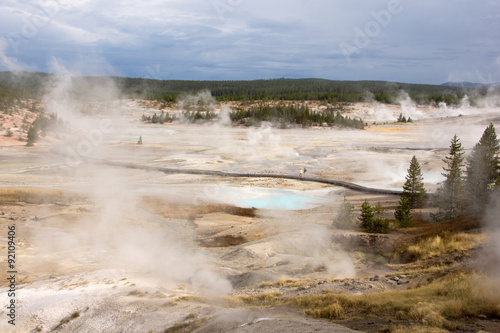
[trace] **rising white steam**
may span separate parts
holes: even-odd
[[[193,110],[197,110],[197,107],[203,107],[203,110],[211,111],[214,110],[216,103],[217,103],[215,99],[212,95],[210,91],[206,90],[203,90],[195,94],[186,94],[179,97],[177,101],[177,105],[180,109]]]
[[[65,170],[66,174],[85,181],[72,190],[85,193],[93,204],[92,218],[82,217],[73,226],[63,230],[58,237],[65,240],[57,243],[52,241],[54,235],[51,230],[40,230],[38,237],[38,248],[68,253],[66,260],[94,264],[107,269],[114,269],[155,278],[166,286],[182,282],[194,290],[210,295],[219,295],[229,293],[232,288],[228,280],[219,274],[214,272],[210,257],[197,246],[178,234],[179,226],[139,206],[142,199],[134,187],[125,170],[100,166],[93,163],[68,163],[74,167]],[[98,82],[82,80],[55,59],[52,63],[53,69],[59,73],[51,84],[45,97],[48,112],[56,113],[68,122],[73,129],[73,133],[64,139],[58,150],[62,154],[60,163],[85,161],[85,158],[98,156],[105,157],[107,147],[114,137],[132,130],[126,127],[134,125],[120,120],[119,115],[126,111],[119,99],[119,91],[112,80],[106,79]],[[193,102],[210,100],[204,92]],[[182,225],[185,221],[177,221]]]

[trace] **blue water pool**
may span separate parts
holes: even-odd
[[[250,195],[246,198],[237,200],[236,205],[240,207],[247,208],[255,207],[256,208],[280,210],[296,210],[312,208],[327,202],[328,200],[312,196],[299,194],[293,191],[285,190],[271,190],[267,191],[261,191],[254,195]]]

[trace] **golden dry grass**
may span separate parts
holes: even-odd
[[[440,312],[435,304],[431,304],[424,302],[420,302],[413,306],[407,315],[409,319],[413,321],[420,322],[425,325],[433,327],[440,327],[449,326],[448,322]],[[399,315],[404,318],[405,314],[403,313]]]
[[[183,322],[177,323],[171,327],[165,330],[164,333],[189,333],[197,329],[198,328],[207,321],[207,318],[201,318],[200,320],[196,314],[189,314],[184,320]]]
[[[290,288],[303,286],[310,285],[312,285],[316,283],[309,278],[308,278],[303,280],[289,279],[282,279],[277,281],[276,285],[280,287],[284,286]]]
[[[319,318],[338,319],[342,317],[344,313],[344,309],[343,309],[342,305],[337,302],[324,307],[322,307],[318,309],[308,309],[304,310],[304,314],[315,318]]]
[[[328,292],[324,294],[309,295],[294,297],[286,297],[277,291],[272,291],[254,295],[247,295],[229,296],[218,299],[217,303],[222,306],[231,307],[254,307],[258,308],[288,305],[302,309],[303,313],[308,316],[333,320],[353,320],[370,317],[389,321],[395,318],[400,321],[405,322],[405,326],[391,327],[389,332],[434,332],[438,333],[456,329],[459,322],[468,317],[476,318],[483,317],[494,319],[500,318],[500,278],[496,278],[485,275],[458,272],[436,279],[422,286],[404,290],[395,290],[358,295]],[[213,304],[216,300],[203,297],[187,297],[191,301]],[[282,280],[281,285],[285,285],[295,280]]]
[[[276,286],[283,286],[289,284],[287,283],[291,283],[295,280],[291,279],[281,279],[279,280],[278,280],[276,284],[278,285]]]
[[[37,188],[22,189],[20,188],[0,188],[0,203],[4,203],[23,202],[33,204],[62,203],[72,202],[76,200],[84,200],[83,196],[58,190]]]
[[[274,286],[274,283],[266,281],[261,282],[258,286],[258,288],[269,288]]]
[[[309,278],[308,278],[304,280],[295,280],[291,282],[290,282],[286,285],[291,288],[295,287],[306,286],[310,286],[315,284],[317,283],[313,281]]]
[[[392,269],[397,273],[390,274],[386,276],[399,275],[406,275],[410,278],[414,278],[426,274],[433,274],[439,276],[444,276],[449,269],[450,271],[449,267],[442,263],[438,263],[437,265],[433,265],[422,267],[418,261],[415,265],[403,264],[405,265],[393,264],[386,264],[387,267]],[[405,269],[400,269],[402,265]]]
[[[290,303],[304,310],[306,314],[319,318],[352,318],[369,315],[388,319],[395,318],[421,324],[432,327],[452,329],[455,327],[451,320],[459,319],[467,316],[476,317],[482,315],[491,318],[500,318],[500,279],[479,275],[469,275],[462,272],[453,276],[444,277],[438,281],[419,288],[404,290],[387,291],[378,293],[359,295],[333,294],[303,296],[290,299]]]
[[[246,295],[230,296],[224,297],[225,302],[227,307],[237,307],[241,306],[262,307],[277,306],[275,305],[283,304],[283,298],[281,293],[276,291],[268,292],[253,295]]]
[[[410,327],[400,326],[394,327],[390,329],[390,333],[447,333],[450,331],[443,329],[434,327],[419,325],[415,325],[417,326]]]
[[[456,251],[466,251],[476,247],[486,242],[486,237],[482,234],[475,234],[460,232],[462,233],[455,233],[445,232],[438,235],[432,236],[419,240],[416,244],[408,246],[405,252],[408,259],[412,260],[419,259],[425,259]]]

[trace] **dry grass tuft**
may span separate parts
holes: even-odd
[[[324,307],[323,307],[319,309],[308,310],[304,310],[304,314],[315,318],[319,318],[338,319],[342,318],[344,311],[343,307],[338,303],[334,303]]]
[[[269,288],[274,286],[274,283],[266,281],[261,282],[258,286],[258,288]]]
[[[282,279],[278,280],[276,284],[281,287],[282,286],[284,286],[290,283],[294,282],[294,280],[292,279]]]
[[[247,295],[229,296],[224,298],[226,305],[230,307],[247,306],[253,306],[262,307],[275,306],[283,303],[282,293],[275,291],[252,295]]]
[[[304,280],[295,280],[291,282],[290,282],[286,285],[291,288],[296,287],[305,286],[309,286],[314,284],[316,283],[310,280],[312,279],[308,278]]]
[[[412,308],[408,314],[409,319],[420,322],[425,325],[436,327],[443,327],[448,323],[446,319],[441,315],[434,304],[424,303],[425,302],[420,302]]]
[[[64,325],[77,318],[80,317],[80,312],[78,311],[74,311],[72,314],[62,319],[58,325],[54,328],[54,330],[58,330],[62,328],[63,326]]]
[[[183,322],[179,323],[177,323],[171,327],[165,330],[164,333],[188,333],[192,332],[198,328],[208,320],[205,318],[198,319],[198,316],[195,314],[189,314],[184,320]]]
[[[390,333],[448,333],[449,331],[444,329],[433,327],[418,325],[419,326],[408,327],[404,326],[400,326],[394,327],[390,329]]]
[[[169,300],[162,304],[163,307],[172,307],[178,305],[178,300]]]
[[[275,283],[267,281],[264,281],[259,284],[258,287],[261,288],[282,287],[286,287],[291,288],[305,286],[312,286],[317,284],[317,281],[309,278],[300,280],[288,279],[283,279],[279,280]]]
[[[128,294],[128,296],[130,296],[143,297],[149,294],[148,292],[142,292],[138,290],[135,289],[135,290],[130,291]]]

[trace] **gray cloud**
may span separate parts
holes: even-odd
[[[0,35],[8,44],[3,49],[4,58],[43,71],[49,70],[50,59],[55,57],[68,64],[86,59],[103,59],[105,74],[148,77],[148,68],[161,67],[163,78],[182,79],[249,79],[279,77],[319,77],[333,79],[378,79],[411,82],[440,83],[449,79],[479,81],[500,81],[500,7],[494,1],[433,1],[361,0],[357,1],[239,0],[184,1],[178,0],[137,2],[122,0],[105,2],[92,0],[69,1],[65,0],[22,1],[10,0],[0,5]],[[347,57],[340,45],[355,45],[360,32],[368,36],[361,47]],[[399,11],[388,18],[383,16],[395,3]],[[0,69],[8,69],[3,60]]]

